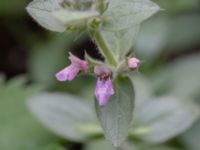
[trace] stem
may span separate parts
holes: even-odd
[[[138,149],[132,142],[131,146],[130,144],[126,142],[127,143],[123,143],[125,144],[121,147],[120,148],[116,148],[116,150],[138,150]]]
[[[110,50],[109,49],[100,32],[96,31],[93,35],[96,41],[96,42],[103,54],[106,58],[109,64],[115,66],[117,66],[117,62],[114,57]]]

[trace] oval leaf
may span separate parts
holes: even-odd
[[[149,0],[110,0],[110,2],[108,8],[103,15],[103,16],[105,19],[105,21],[102,28],[105,30],[113,31],[114,30],[120,30],[132,27],[133,26],[139,24],[143,21],[151,16],[155,13],[160,9],[159,6]]]
[[[96,103],[96,110],[106,137],[107,139],[111,141],[114,147],[118,147],[122,145],[128,135],[129,128],[132,120],[133,109],[134,105],[134,91],[133,86],[129,78],[125,77],[118,77],[115,81],[115,93],[111,98],[106,106],[102,107],[101,107]]]
[[[149,142],[159,143],[164,142],[182,133],[187,129],[199,118],[200,114],[199,107],[191,102],[185,101],[170,96],[167,96],[159,98],[152,100],[147,100],[140,104],[140,106],[136,107],[135,116],[134,114],[135,119],[134,123],[136,123],[133,132],[137,135],[142,139]]]
[[[76,97],[70,95],[54,93],[55,94],[45,93],[47,94],[42,94],[31,98],[28,103],[31,110],[36,117],[47,127],[55,133],[61,137],[73,140],[80,141],[85,139],[86,135],[82,133],[79,129],[80,129],[82,125],[89,124],[95,120],[92,111],[87,103],[86,103],[82,100]]]

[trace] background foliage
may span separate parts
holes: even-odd
[[[89,54],[99,57],[96,53],[94,44],[88,38],[86,34],[73,33],[59,34],[50,32],[43,29],[29,17],[25,10],[25,6],[31,1],[25,0],[16,1],[6,0],[0,0],[0,70],[2,75],[0,79],[0,149],[7,150],[61,150],[65,149],[74,150],[82,149],[87,150],[99,149],[112,150],[112,146],[104,140],[101,129],[97,123],[93,108],[93,95],[94,79],[88,76],[80,76],[76,80],[69,83],[58,83],[54,77],[54,73],[66,65],[67,59],[67,51],[72,51],[79,56],[83,58],[83,50],[87,49]],[[199,141],[200,137],[199,101],[200,97],[199,91],[200,87],[200,3],[198,0],[154,0],[166,11],[162,11],[142,24],[139,36],[135,45],[134,50],[136,56],[142,59],[142,65],[138,72],[132,78],[136,89],[136,102],[134,120],[127,144],[124,149],[132,150],[200,150],[200,145]]]

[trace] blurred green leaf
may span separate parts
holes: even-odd
[[[168,53],[169,56],[172,53],[178,53],[178,51],[191,50],[189,49],[193,46],[198,46],[198,45],[200,41],[200,28],[199,30],[200,22],[200,18],[199,14],[193,13],[189,14],[171,15],[168,14],[167,11],[162,11],[164,12],[160,13],[154,17],[142,24],[140,33],[136,41],[135,48],[136,53],[138,54],[140,58],[146,60],[144,61],[155,60],[155,58],[160,58],[160,53],[165,54],[161,57],[165,57]],[[187,29],[190,28],[190,30]],[[144,64],[146,63],[145,61]]]
[[[129,76],[132,81],[134,85],[135,93],[135,104],[136,106],[139,105],[145,101],[153,96],[153,88],[152,90],[151,85],[150,83],[146,77],[140,74],[141,75],[135,75],[137,74],[132,75],[130,74]]]
[[[177,150],[179,149],[168,147],[169,146],[159,145],[154,145],[156,146],[146,144],[142,144],[138,146],[137,145],[137,150]]]
[[[104,107],[99,106],[97,102],[96,103],[96,108],[97,114],[100,120],[100,122],[104,131],[105,135],[106,138],[111,141],[114,147],[119,147],[125,140],[128,135],[130,124],[132,120],[133,116],[132,117],[133,112],[134,102],[134,98],[135,98],[133,86],[129,78],[125,77],[118,77],[115,81],[115,93]]]
[[[136,41],[135,48],[134,50],[139,57],[144,60],[144,65],[151,60],[153,60],[157,57],[158,57],[160,53],[166,45],[166,44],[168,40],[168,32],[170,31],[169,24],[169,19],[166,14],[165,15],[163,11],[162,15],[157,15],[146,21],[142,24],[140,32]]]
[[[50,85],[55,82],[55,78],[54,75],[56,71],[57,70],[58,70],[60,65],[64,64],[64,60],[66,60],[67,63],[67,49],[65,53],[66,45],[67,41],[68,43],[67,37],[66,40],[64,36],[59,36],[61,37],[56,37],[52,39],[47,43],[43,43],[45,44],[41,46],[38,46],[31,52],[29,61],[29,65],[31,76],[35,82],[43,83],[46,85]],[[69,49],[71,48],[69,47],[68,47]]]
[[[5,76],[2,74],[0,74],[0,88],[4,86],[3,85],[5,81]]]
[[[26,0],[15,1],[11,0],[1,0],[0,3],[0,16],[8,15],[12,16],[21,15],[24,13],[24,7],[26,3]]]
[[[49,94],[51,93],[43,93],[43,94],[30,98],[29,102],[29,106],[34,115],[47,127],[51,130],[56,134],[64,138],[73,140],[78,141],[86,140],[87,135],[80,131],[81,127],[88,124],[93,124],[95,119],[93,113],[90,108],[88,104],[81,99],[71,95],[55,93]]]
[[[193,45],[198,45],[200,41],[200,27],[199,29],[200,23],[200,16],[199,14],[191,13],[192,14],[178,15],[180,16],[171,17],[169,21],[170,21],[169,24],[168,37],[167,45],[168,50],[185,50],[187,47],[188,49]],[[187,29],[190,28],[190,30]]]
[[[85,150],[115,150],[113,147],[108,141],[104,140],[97,140],[95,141],[94,141],[87,143],[84,149]]]
[[[105,19],[105,21],[102,26],[103,30],[114,31],[116,31],[129,28],[139,24],[143,21],[151,16],[155,13],[160,9],[159,6],[152,2],[148,0],[133,0],[135,1],[129,0],[122,0],[124,1],[118,0],[110,0],[109,3],[107,10],[104,12],[103,16]]]
[[[152,0],[154,1],[160,5],[160,6],[168,11],[179,12],[183,11],[190,10],[198,9],[199,7],[199,0],[172,0],[174,1],[168,0]]]
[[[48,145],[43,149],[41,150],[68,150],[60,145],[61,144],[56,143],[52,143]]]
[[[31,74],[32,79],[37,82],[42,83],[49,86],[55,83],[55,73],[62,68],[63,68],[67,65],[68,59],[68,55],[67,51],[72,50],[72,46],[74,45],[75,41],[75,37],[79,35],[75,34],[69,34],[65,35],[66,34],[62,35],[56,36],[50,39],[49,42],[45,43],[42,45],[36,46],[30,53],[29,66],[29,70]],[[80,37],[80,39],[76,41],[77,43],[84,39]]]
[[[183,143],[182,143],[187,150],[199,150],[200,146],[200,141],[199,143],[200,135],[200,120],[198,120],[198,122],[190,129],[181,136],[180,138]]]
[[[198,119],[200,115],[200,111],[198,106],[191,102],[186,101],[178,99],[173,97],[168,96],[157,98],[153,100],[147,100],[142,103],[138,106],[137,106],[135,110],[134,121],[135,125],[133,131],[132,129],[132,134],[134,134],[138,136],[142,139],[149,142],[158,143],[164,142],[182,133],[192,126],[194,122]]]
[[[198,54],[197,54],[185,57],[178,59],[174,62],[166,66],[161,68],[157,71],[152,74],[152,84],[154,89],[159,90],[161,87],[166,86],[167,92],[173,95],[175,95],[179,97],[185,97],[189,98],[193,97],[197,94],[199,93],[200,86],[200,82],[198,82],[200,78],[200,55]]]
[[[29,85],[25,86],[26,79],[23,77],[19,77],[11,80],[7,83],[4,82],[0,83],[0,134],[0,149],[5,150],[42,150],[48,145],[51,143],[55,143],[59,140],[57,138],[48,132],[37,123],[26,108],[25,101],[26,98],[34,94],[38,93],[41,89],[41,87],[37,85]]]
[[[121,149],[126,150],[179,150],[174,148],[173,148],[163,145],[150,145],[143,143],[136,144],[129,142],[123,145]],[[85,146],[84,150],[103,150],[101,149],[106,150],[114,150],[114,149],[110,143],[104,140],[94,140],[96,141],[92,141],[86,144],[86,148]]]

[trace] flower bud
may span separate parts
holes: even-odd
[[[134,57],[130,58],[128,60],[128,67],[131,69],[135,69],[139,67],[140,61],[140,60]]]

